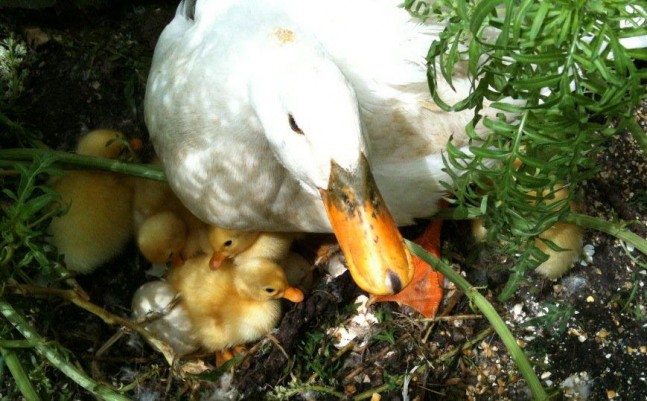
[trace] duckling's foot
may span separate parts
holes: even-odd
[[[244,345],[240,344],[235,346],[232,348],[227,348],[220,351],[216,351],[215,355],[216,363],[216,368],[221,366],[235,357],[248,351]]]
[[[215,359],[216,367],[220,367],[224,364],[230,360],[234,358],[234,353],[233,353],[231,348],[227,348],[220,351],[216,351],[215,355]]]

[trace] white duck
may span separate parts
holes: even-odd
[[[335,231],[356,284],[372,294],[396,293],[412,278],[411,258],[395,225],[410,224],[414,218],[432,216],[443,190],[438,181],[447,180],[440,154],[452,134],[456,145],[467,143],[463,128],[473,115],[471,111],[447,114],[432,103],[428,90],[424,55],[443,26],[435,23],[420,24],[399,6],[401,0],[202,0],[182,1],[174,19],[163,31],[155,51],[145,99],[146,123],[172,188],[191,211],[204,220],[226,228],[248,230],[324,232]],[[454,93],[446,82],[439,82],[447,100],[454,101],[466,96],[470,82],[462,75],[453,79]]]

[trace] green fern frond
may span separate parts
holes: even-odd
[[[474,109],[474,118],[466,129],[473,142],[465,149],[449,144],[444,160],[453,182],[446,185],[455,196],[455,203],[464,210],[480,208],[489,237],[504,241],[511,255],[517,255],[516,266],[502,297],[511,295],[525,272],[538,266],[546,258],[535,246],[535,236],[568,214],[569,200],[550,202],[551,195],[561,186],[568,185],[571,199],[577,199],[581,183],[596,173],[595,158],[608,138],[631,124],[632,112],[646,93],[640,81],[647,73],[634,64],[635,59],[647,59],[647,49],[627,49],[624,44],[633,37],[647,42],[645,22],[647,2],[584,1],[441,0],[423,7],[417,2],[406,2],[405,7],[423,19],[432,16],[446,21],[446,28],[431,46],[428,55],[428,81],[433,100],[447,111]],[[473,88],[469,96],[455,104],[447,104],[436,89],[441,76],[450,83],[459,63],[466,67]],[[478,112],[485,108],[495,110],[496,118],[481,117]]]

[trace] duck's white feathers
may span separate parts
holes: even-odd
[[[277,231],[330,231],[330,225],[318,194],[304,188],[286,171],[269,144],[250,98],[249,82],[271,62],[271,50],[286,42],[303,40],[321,47],[342,72],[356,94],[361,118],[370,151],[368,156],[378,184],[396,220],[401,224],[412,223],[412,218],[433,215],[442,190],[437,180],[449,180],[442,171],[441,152],[451,134],[459,146],[466,142],[464,127],[473,115],[470,111],[448,115],[434,105],[428,93],[424,57],[430,44],[443,27],[430,23],[423,24],[411,18],[406,10],[398,7],[400,0],[315,1],[311,0],[204,0],[197,2],[193,20],[187,3],[181,3],[175,18],[162,33],[157,46],[149,79],[145,106],[147,124],[157,151],[164,162],[170,183],[183,202],[201,219],[226,228]],[[440,83],[446,91],[445,97],[450,101],[465,97],[470,84],[465,77],[454,77],[455,94],[446,83]],[[213,130],[229,131],[227,135],[212,135]]]

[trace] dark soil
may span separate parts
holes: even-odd
[[[488,331],[489,323],[476,315],[464,297],[450,290],[442,307],[451,317],[431,322],[389,303],[368,307],[379,319],[349,346],[338,350],[329,329],[342,325],[350,326],[357,309],[355,300],[361,293],[346,274],[322,281],[303,303],[285,306],[286,314],[272,337],[254,346],[231,375],[213,369],[212,355],[185,359],[184,372],[168,367],[163,358],[134,335],[123,336],[105,352],[96,353],[118,330],[70,304],[54,299],[10,298],[17,304],[30,307],[41,334],[72,351],[81,366],[97,380],[120,386],[140,380],[126,395],[141,400],[182,399],[259,399],[263,396],[315,400],[360,396],[364,400],[377,390],[385,400],[400,400],[408,388],[408,399],[479,400],[527,400],[532,396],[499,338]],[[529,356],[546,388],[565,390],[556,398],[599,400],[647,400],[646,258],[637,251],[626,250],[617,239],[598,232],[587,232],[585,240],[596,251],[587,265],[577,263],[564,278],[551,282],[531,275],[512,299],[504,303],[495,300],[507,278],[496,266],[498,261],[485,250],[466,250],[462,243],[464,223],[450,223],[444,233],[445,256],[453,258],[472,284],[482,287]],[[80,9],[65,2],[43,10],[2,10],[0,32],[28,40],[24,28],[37,27],[50,41],[30,48],[25,64],[28,74],[25,91],[13,108],[11,118],[39,135],[50,148],[72,150],[78,136],[94,128],[114,128],[148,142],[142,115],[142,102],[147,72],[157,35],[174,14],[176,1],[118,2]],[[647,238],[647,160],[629,134],[612,138],[598,161],[602,171],[586,184],[582,211],[592,216],[630,221],[633,232]],[[129,316],[130,298],[137,287],[148,279],[144,271],[150,267],[132,244],[121,257],[88,276],[78,278],[94,303],[118,315]],[[46,371],[52,387],[76,400],[92,398],[52,368]],[[11,393],[11,376],[4,370],[0,393]],[[635,116],[646,127],[647,104]],[[20,141],[11,136],[1,146],[16,146]],[[481,334],[482,340],[466,344]]]

